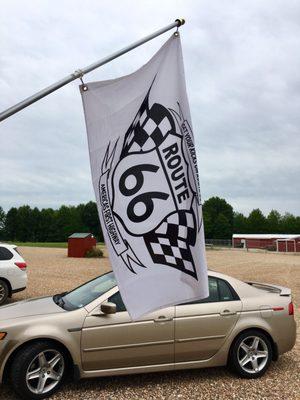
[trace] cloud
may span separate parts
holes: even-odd
[[[99,59],[182,16],[187,18],[187,24],[181,28],[187,84],[197,145],[202,195],[204,199],[214,195],[225,197],[238,211],[247,212],[259,206],[265,213],[274,208],[300,214],[299,194],[300,190],[299,169],[300,127],[300,55],[298,50],[300,45],[300,3],[295,1],[199,1],[122,1],[108,3],[97,1],[81,2],[74,0],[70,8],[70,1],[30,1],[24,2],[3,0],[1,4],[0,27],[0,110],[6,108],[70,73]],[[67,86],[0,124],[0,203],[5,209],[25,203],[41,207],[57,207],[63,204],[77,204],[94,198],[91,180],[83,112],[77,81]],[[104,66],[85,77],[86,81],[114,78],[134,71],[147,61],[167,38],[166,34]]]

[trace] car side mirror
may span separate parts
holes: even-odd
[[[117,305],[111,302],[107,302],[100,305],[102,306],[100,307],[101,311],[105,314],[115,314],[117,310]]]

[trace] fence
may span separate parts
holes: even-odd
[[[209,247],[232,247],[232,240],[230,239],[206,239],[205,242],[206,246]]]

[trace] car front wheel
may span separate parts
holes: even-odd
[[[229,360],[229,364],[241,377],[248,378],[256,378],[262,376],[268,368],[272,359],[272,346],[269,338],[261,332],[257,330],[249,330],[249,331],[242,333],[234,342],[230,351]]]
[[[66,375],[66,366],[67,360],[63,350],[58,346],[49,342],[44,341],[31,344],[21,350],[14,358],[11,368],[11,382],[16,393],[23,399],[43,399],[49,397],[57,391],[61,387]]]

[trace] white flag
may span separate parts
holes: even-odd
[[[88,83],[85,90],[81,87],[87,129],[92,178],[102,227],[111,262],[123,300],[132,319],[137,319],[143,315],[158,309],[177,304],[207,297],[208,287],[202,214],[195,147],[185,82],[180,36],[173,35],[148,63],[133,74],[112,80]]]

